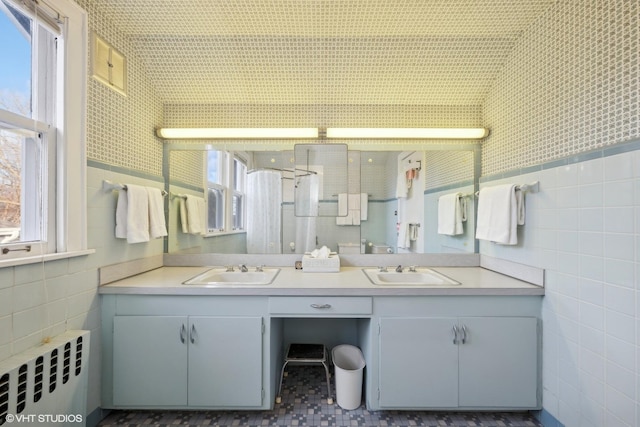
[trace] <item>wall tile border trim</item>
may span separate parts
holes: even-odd
[[[605,148],[587,151],[576,155],[569,156],[565,158],[523,168],[515,169],[496,174],[484,176],[480,176],[479,183],[488,182],[504,178],[512,177],[538,171],[550,169],[591,160],[630,152],[640,150],[640,140],[633,140],[609,146]]]
[[[148,173],[119,166],[112,165],[100,162],[93,160],[87,160],[87,166],[95,168],[109,171],[117,173],[124,174],[139,178],[155,181],[160,183],[164,183],[164,178],[159,175],[153,175]]]

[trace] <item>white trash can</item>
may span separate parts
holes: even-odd
[[[335,373],[336,395],[338,405],[344,409],[349,410],[357,409],[361,405],[362,395],[363,370],[365,366],[365,361],[361,350],[357,347],[350,345],[343,344],[337,346],[332,349],[332,357],[335,368]]]

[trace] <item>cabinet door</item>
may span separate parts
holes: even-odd
[[[487,317],[485,318],[460,318],[460,324],[466,327],[466,339],[464,344],[459,345],[459,356],[460,360],[459,375],[460,394],[459,401],[461,407],[499,407],[532,408],[537,407],[538,371],[537,319],[529,317],[516,318],[512,317]]]
[[[115,405],[140,407],[149,406],[183,406],[187,404],[187,347],[186,334],[187,318],[179,316],[116,316],[113,321],[113,365],[113,400]],[[181,340],[181,332],[184,327],[184,344]]]
[[[190,317],[189,334],[189,406],[247,407],[257,407],[262,405],[262,317]]]
[[[456,407],[458,403],[458,345],[454,344],[452,328],[458,321],[454,318],[381,318],[380,323],[380,359],[379,386],[380,406],[391,408],[437,408]]]

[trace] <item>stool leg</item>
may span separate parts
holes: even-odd
[[[288,361],[285,361],[282,368],[281,373],[280,383],[279,386],[278,394],[276,398],[276,403],[280,404],[282,400],[281,397],[281,392],[283,381],[283,380],[285,369],[288,363]]]
[[[321,362],[324,367],[326,374],[328,393],[328,397],[327,402],[329,405],[333,404],[333,400],[331,392],[331,390],[330,375],[328,365],[323,361]]]

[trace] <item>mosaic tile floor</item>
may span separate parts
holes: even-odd
[[[336,404],[327,405],[326,382],[323,369],[315,366],[290,366],[283,384],[282,403],[278,404],[270,411],[113,411],[98,425],[102,427],[170,426],[255,427],[293,427],[297,426],[320,427],[359,427],[372,426],[395,427],[440,427],[444,426],[465,427],[543,427],[532,414],[527,412],[443,412],[421,411],[367,411],[364,405],[355,410],[345,410]],[[335,383],[333,393],[335,401]]]

